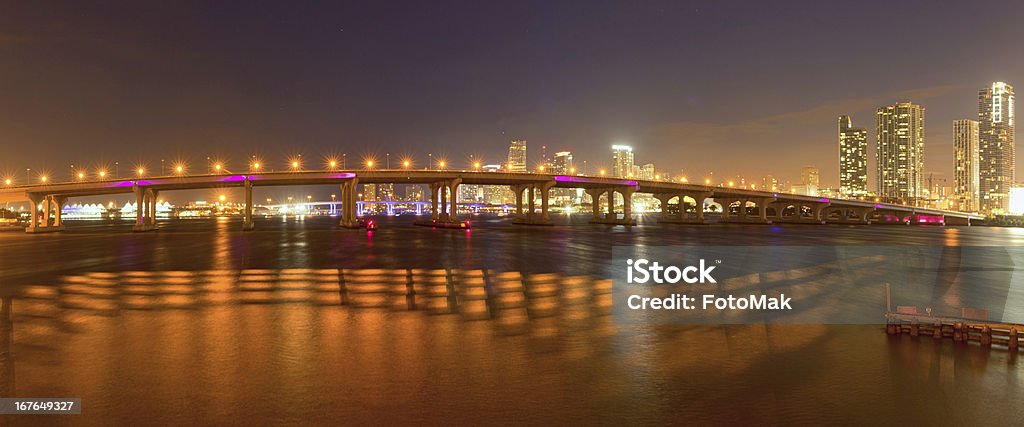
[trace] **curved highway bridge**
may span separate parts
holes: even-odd
[[[661,202],[661,222],[699,224],[707,224],[702,207],[708,199],[721,206],[720,222],[764,223],[857,223],[861,224],[928,223],[944,225],[967,225],[984,217],[974,214],[854,200],[832,199],[791,194],[670,182],[569,175],[443,170],[355,170],[349,171],[301,171],[215,174],[72,182],[0,187],[0,202],[30,201],[32,213],[26,232],[46,232],[63,230],[61,211],[69,198],[116,194],[134,194],[138,206],[134,231],[156,230],[155,212],[158,194],[166,191],[237,187],[245,188],[243,230],[253,230],[252,188],[256,186],[337,185],[341,188],[341,226],[358,227],[357,206],[357,184],[424,184],[430,186],[432,223],[441,225],[458,224],[455,196],[460,185],[467,184],[509,186],[515,196],[516,215],[513,222],[531,225],[549,225],[549,201],[551,188],[582,188],[593,200],[592,223],[633,225],[631,200],[634,193],[650,193]],[[621,217],[615,210],[614,193],[620,193],[623,202]]]

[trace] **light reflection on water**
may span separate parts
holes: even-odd
[[[505,228],[483,221],[471,234],[386,224],[371,237],[365,232],[330,230],[314,218],[302,222],[257,222],[257,232],[240,233],[235,222],[212,222],[205,226],[172,224],[154,235],[87,230],[56,236],[3,236],[0,245],[9,256],[2,260],[7,286],[0,312],[0,388],[6,395],[82,397],[85,415],[71,420],[93,425],[175,423],[265,424],[314,420],[350,423],[467,423],[758,422],[782,419],[799,422],[974,424],[1013,423],[1022,411],[1020,368],[1015,354],[923,338],[887,337],[879,326],[776,325],[615,325],[592,277],[602,277],[612,244],[714,244],[731,239],[748,244],[822,244],[826,242],[944,244],[951,229],[882,227],[865,236],[845,227],[719,228],[686,227],[634,230]],[[1020,235],[995,229],[973,228],[956,232],[960,244],[1019,244]],[[479,295],[484,269],[506,294],[492,299],[452,299],[447,275],[454,267],[465,295]],[[39,266],[37,274],[22,274],[16,263],[32,259],[51,259],[57,253],[63,264]],[[536,278],[541,284],[527,291],[520,278]]]

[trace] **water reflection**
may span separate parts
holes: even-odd
[[[612,322],[606,270],[612,245],[916,244],[925,247],[952,242],[947,228],[881,227],[675,227],[641,226],[610,232],[583,224],[523,229],[476,221],[472,235],[382,223],[371,244],[367,233],[335,230],[330,222],[258,222],[256,232],[240,233],[238,223],[171,224],[153,235],[74,229],[62,236],[0,236],[9,256],[0,260],[6,295],[0,307],[0,371],[6,396],[81,396],[87,412],[73,422],[92,425],[159,424],[310,424],[343,421],[347,424],[454,424],[767,423],[781,419],[802,423],[1014,424],[1024,409],[1018,356],[1001,348],[987,349],[928,338],[888,337],[882,327],[857,325],[625,325]],[[974,226],[956,234],[961,245],[1019,245],[1022,236]],[[808,269],[761,275],[746,285],[778,283],[788,277],[821,277],[821,270]],[[938,283],[957,283],[934,296],[964,305],[958,288],[975,282],[940,274]],[[56,255],[68,262],[39,264],[36,260]],[[955,249],[944,255],[955,263]]]

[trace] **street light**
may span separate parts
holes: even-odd
[[[77,176],[79,180],[83,180],[85,177],[85,173],[83,172],[78,172]]]
[[[175,166],[175,172],[179,175],[183,174],[185,170],[185,168],[183,164],[179,164]]]
[[[214,168],[215,172],[219,173],[220,172],[222,168],[222,164],[220,163],[216,163],[214,166]]]
[[[260,169],[261,165],[262,164],[258,161],[255,161],[251,164],[250,169],[253,171],[257,171]]]
[[[141,167],[137,169],[137,173],[140,177],[144,175],[144,168],[141,168]]]
[[[99,178],[103,179],[104,178],[106,177],[106,171],[104,170],[100,170],[98,173]]]
[[[403,168],[407,169],[410,167],[411,163],[409,160],[404,160],[403,163]]]
[[[374,161],[372,160],[367,160],[366,163],[367,169],[372,169],[374,165]]]
[[[46,183],[48,179],[49,178],[45,175],[42,175],[40,178],[40,179],[42,183]]]
[[[474,162],[473,167],[474,165],[474,169],[479,170],[481,166],[480,163],[481,162]]]
[[[444,160],[440,160],[438,164],[439,168],[440,169],[444,169],[446,165],[446,163]]]
[[[10,178],[6,178],[4,182],[6,186],[8,186],[12,185],[12,180]]]

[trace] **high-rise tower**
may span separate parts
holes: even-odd
[[[877,194],[882,197],[910,204],[921,198],[924,190],[922,185],[924,152],[924,107],[908,102],[901,102],[877,109],[877,143],[876,147],[877,183]]]
[[[978,118],[979,140],[979,155],[980,165],[979,170],[980,210],[986,213],[1002,213],[1007,211],[1010,188],[1015,184],[1015,135],[1014,112],[1014,86],[1002,82],[995,82],[989,87],[979,90],[979,111]]]

